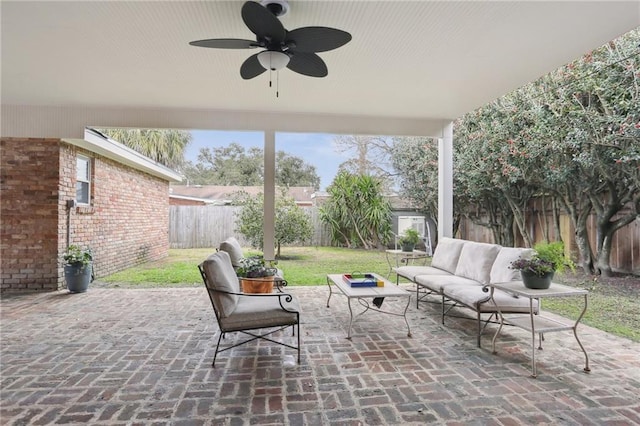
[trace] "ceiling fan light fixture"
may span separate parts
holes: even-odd
[[[265,69],[275,71],[286,67],[290,60],[290,57],[286,54],[282,52],[276,51],[263,51],[256,56],[261,66]]]

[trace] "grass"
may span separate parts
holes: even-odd
[[[282,251],[282,257],[278,262],[278,267],[285,271],[285,276],[290,285],[326,285],[326,275],[330,272],[373,272],[386,276],[390,269],[384,252],[322,247],[284,247]],[[176,249],[169,251],[169,256],[162,260],[134,267],[100,279],[98,283],[116,287],[137,288],[158,287],[201,286],[202,280],[196,266],[216,249]],[[560,276],[558,281],[577,287],[589,289],[589,306],[582,323],[616,335],[640,342],[640,301],[635,294],[626,294],[613,291],[605,286],[586,279],[582,280],[571,279],[565,280]],[[580,314],[582,298],[564,298],[562,299],[544,299],[543,309],[573,319]],[[395,275],[391,275],[391,281],[395,280]],[[247,256],[253,252],[247,251]]]

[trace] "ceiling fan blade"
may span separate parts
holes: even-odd
[[[305,75],[315,77],[324,77],[328,75],[327,67],[323,60],[319,56],[314,53],[300,52],[295,52],[291,57],[287,67],[288,68],[293,71]]]
[[[244,61],[240,69],[240,73],[242,78],[246,80],[251,79],[261,74],[266,71],[259,62],[257,58],[258,54],[254,54]]]
[[[288,42],[295,42],[294,51],[307,52],[324,52],[338,48],[349,42],[353,38],[348,32],[328,27],[302,27],[288,32],[286,37]]]
[[[247,1],[243,6],[241,12],[242,18],[246,26],[260,39],[267,39],[276,43],[281,43],[285,40],[286,31],[277,17],[267,9],[254,1]]]
[[[208,39],[204,40],[199,40],[188,43],[193,46],[210,48],[233,49],[245,49],[259,47],[260,45],[256,41],[240,39]]]

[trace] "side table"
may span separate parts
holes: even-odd
[[[429,256],[427,252],[419,250],[414,250],[411,252],[407,252],[397,249],[387,249],[385,252],[387,261],[389,266],[389,271],[386,278],[390,277],[394,267],[399,267],[403,263],[409,264],[410,261],[413,261],[418,259],[422,259],[426,260]]]
[[[532,360],[531,366],[533,379],[537,377],[537,373],[535,357],[535,334],[539,334],[539,350],[542,349],[542,337],[544,333],[568,330],[573,330],[575,338],[585,357],[584,372],[590,372],[588,355],[577,334],[577,328],[587,309],[588,297],[588,291],[564,285],[554,283],[547,289],[527,289],[521,281],[489,284],[492,300],[495,288],[522,297],[528,298],[530,302],[530,314],[511,316],[504,318],[498,306],[498,315],[500,319],[500,325],[492,340],[492,352],[496,353],[495,344],[502,327],[506,323],[531,332]],[[583,308],[579,316],[573,324],[559,321],[546,317],[541,312],[538,316],[534,314],[533,303],[534,298],[539,301],[538,305],[541,309],[541,302],[543,298],[577,297],[582,296],[584,300]]]

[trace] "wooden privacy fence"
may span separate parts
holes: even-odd
[[[236,237],[244,247],[250,245],[236,230],[236,220],[242,208],[238,206],[170,206],[169,223],[169,236],[170,248],[207,248],[218,247],[220,243],[230,236]],[[331,246],[329,233],[320,220],[317,207],[302,207],[309,216],[314,230],[311,240],[299,245],[308,246]]]
[[[573,257],[577,257],[578,251],[575,241],[575,230],[569,217],[564,213],[559,214],[560,235],[558,236],[552,226],[553,220],[552,210],[550,206],[544,204],[542,200],[536,199],[530,203],[530,209],[526,221],[528,227],[533,238],[536,242],[548,239],[552,241],[561,239],[567,244]],[[614,270],[628,272],[640,271],[640,217],[633,222],[616,232],[612,241],[610,264]],[[457,237],[480,242],[494,243],[493,234],[489,228],[477,224],[465,217],[461,221],[458,231]],[[596,220],[592,214],[587,221],[587,230],[592,249],[595,250]],[[517,238],[516,245],[523,246],[522,238]],[[481,216],[484,222],[489,219]]]

